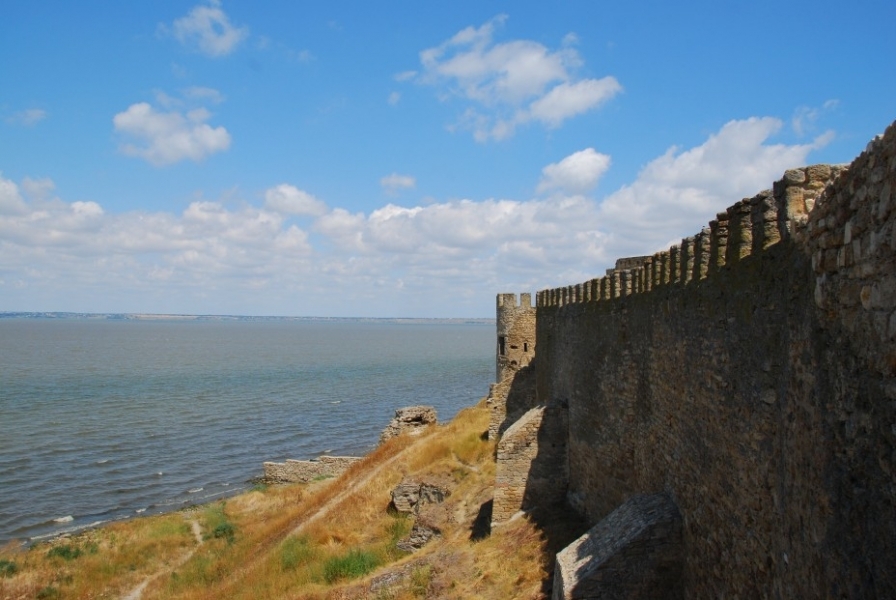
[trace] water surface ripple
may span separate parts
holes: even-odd
[[[355,454],[370,450],[397,407],[418,404],[434,405],[443,421],[483,396],[493,378],[494,325],[479,323],[411,322],[348,320],[164,320],[16,319],[0,319],[0,541],[37,539],[115,519],[167,511],[241,491],[260,473],[262,461],[314,457],[322,453]]]

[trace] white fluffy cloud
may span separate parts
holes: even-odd
[[[199,161],[211,154],[229,149],[231,140],[230,135],[223,126],[213,127],[205,123],[211,116],[208,110],[201,107],[182,113],[174,110],[167,112],[155,110],[149,103],[142,102],[131,105],[127,110],[115,115],[113,119],[115,130],[129,140],[120,145],[120,150],[126,155],[140,157],[158,166],[174,163],[186,159]]]
[[[586,112],[611,98],[623,89],[615,78],[609,76],[598,80],[590,79],[579,81],[575,83],[564,82],[554,87],[546,94],[531,103],[526,118],[538,120],[551,127],[559,127],[564,120]]]
[[[472,103],[460,119],[461,126],[472,130],[477,141],[506,138],[514,133],[515,127],[534,120],[553,128],[560,126],[565,120],[594,109],[623,90],[615,78],[608,76],[601,79],[577,79],[573,73],[582,63],[580,56],[571,45],[575,40],[575,35],[567,35],[561,48],[553,51],[538,42],[523,40],[495,43],[493,39],[495,32],[508,18],[501,14],[477,28],[467,27],[442,44],[422,51],[420,57],[423,68],[418,81],[437,86],[447,86],[447,90]]]
[[[543,176],[537,188],[538,193],[555,190],[573,194],[585,193],[593,189],[602,175],[609,169],[611,161],[610,156],[596,152],[593,148],[587,148],[572,154],[557,163],[553,163],[545,167],[542,172]]]
[[[86,296],[97,310],[109,310],[101,305],[109,298],[129,298],[136,303],[142,295],[203,296],[215,290],[225,293],[282,285],[307,272],[311,250],[306,231],[287,223],[279,213],[247,205],[239,209],[230,209],[217,202],[195,201],[180,214],[136,211],[111,215],[94,201],[65,202],[57,198],[29,202],[23,199],[15,183],[0,177],[0,272],[7,275],[0,287],[10,292],[9,299],[30,289],[33,300],[55,288],[59,303]],[[70,306],[75,310],[86,310],[79,306]]]
[[[231,24],[230,19],[222,9],[220,0],[209,0],[207,4],[201,4],[194,7],[187,15],[176,20],[169,28],[163,27],[163,31],[168,31],[183,45],[197,49],[201,53],[211,57],[218,57],[230,54],[249,34],[247,26],[237,27]]]
[[[407,175],[401,175],[397,173],[393,173],[381,178],[380,183],[381,186],[387,194],[393,195],[397,194],[400,190],[409,189],[413,189],[416,185],[416,180],[414,177]]]
[[[27,212],[27,206],[20,194],[18,187],[14,182],[2,178],[2,174],[0,174],[0,215],[15,215]]]
[[[327,205],[312,195],[289,184],[281,184],[266,190],[265,195],[265,208],[283,214],[320,216],[327,212]]]
[[[752,118],[728,122],[699,146],[686,150],[674,146],[645,166],[634,182],[609,195],[601,204],[601,217],[618,242],[620,254],[654,252],[695,233],[718,213],[742,198],[752,196],[771,185],[786,169],[804,165],[810,151],[824,145],[828,138],[822,135],[810,144],[789,145],[768,143],[769,138],[781,129],[783,122],[774,118]]]
[[[133,211],[114,215],[92,200],[64,201],[55,197],[52,180],[27,180],[20,183],[0,178],[0,310],[141,310],[148,297],[156,311],[272,314],[371,314],[380,315],[487,314],[496,290],[532,290],[583,281],[600,274],[617,258],[654,252],[700,230],[720,210],[769,186],[784,170],[802,164],[823,139],[800,145],[773,144],[770,139],[783,125],[778,119],[754,118],[727,123],[698,146],[687,149],[673,147],[647,164],[634,181],[601,199],[587,195],[609,166],[610,158],[589,147],[544,168],[539,189],[548,197],[531,199],[467,199],[407,207],[391,203],[365,214],[332,207],[290,183],[283,183],[265,190],[263,206],[235,202],[195,201],[181,213]],[[312,218],[304,229],[290,222],[294,214]],[[41,304],[41,298],[54,298],[55,305]]]

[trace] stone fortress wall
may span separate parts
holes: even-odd
[[[696,235],[665,252],[619,265],[601,278],[536,294],[534,392],[520,426],[502,423],[506,435],[499,441],[494,511],[496,523],[522,509],[553,503],[562,495],[593,524],[595,537],[632,528],[630,523],[608,526],[605,517],[644,513],[626,507],[644,497],[669,499],[676,509],[655,512],[680,515],[681,527],[644,525],[643,531],[675,531],[681,568],[675,580],[663,579],[668,597],[896,597],[896,123],[848,167],[820,165],[787,171],[772,189],[734,204]],[[575,567],[592,582],[575,584],[576,574],[563,572],[558,560],[559,597],[586,597],[601,580],[600,567]],[[663,565],[669,565],[670,546],[655,536],[647,547],[664,547]],[[576,548],[616,548],[613,544],[593,540]],[[502,305],[516,304],[512,294],[498,300],[499,337]],[[638,569],[617,568],[616,572],[643,579]],[[657,597],[634,585],[632,597]],[[563,564],[585,565],[580,556]]]

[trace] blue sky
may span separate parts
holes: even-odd
[[[720,210],[771,185],[790,166],[850,161],[896,117],[896,5],[891,1],[825,2],[488,2],[288,2],[198,1],[78,2],[5,0],[0,36],[0,311],[72,311],[327,316],[492,317],[496,292],[540,290],[600,276],[618,257],[653,253],[698,230]]]

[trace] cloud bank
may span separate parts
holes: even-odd
[[[601,198],[588,195],[611,164],[611,158],[588,147],[544,167],[535,195],[528,199],[463,199],[410,207],[390,203],[366,214],[332,206],[292,183],[279,183],[263,191],[260,207],[244,199],[241,205],[211,201],[195,201],[180,213],[131,211],[114,215],[92,200],[65,201],[57,197],[51,180],[25,180],[19,183],[0,177],[0,310],[108,310],[140,312],[149,298],[155,306],[171,306],[170,312],[403,316],[490,315],[492,294],[504,290],[533,290],[585,280],[601,273],[619,257],[651,253],[696,232],[721,209],[768,186],[787,169],[805,163],[810,152],[825,141],[821,137],[808,144],[786,145],[769,142],[783,123],[770,117],[728,122],[698,146],[686,149],[672,147],[643,167],[634,181]],[[400,187],[410,183],[398,174],[383,179]],[[66,307],[51,303],[65,297]]]

